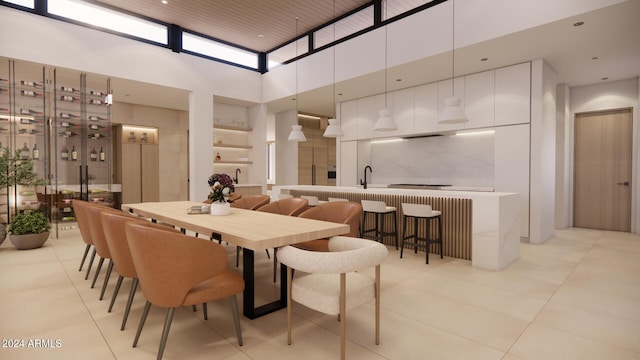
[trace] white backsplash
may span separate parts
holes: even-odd
[[[374,184],[396,184],[400,183],[423,184],[441,184],[458,186],[481,187],[494,187],[494,134],[485,134],[474,136],[442,136],[408,139],[401,142],[371,143],[370,165],[374,169],[367,182]]]

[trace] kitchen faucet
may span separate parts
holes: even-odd
[[[360,183],[360,185],[363,185],[364,189],[367,189],[367,170],[368,168],[371,174],[372,172],[372,167],[367,165],[364,169],[364,182],[361,178]]]
[[[238,174],[242,172],[241,171],[238,167],[235,171],[235,178],[233,179],[236,184],[238,184],[239,178],[238,179]]]

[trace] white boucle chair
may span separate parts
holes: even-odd
[[[375,342],[379,345],[380,319],[380,265],[387,256],[387,250],[385,246],[374,241],[352,237],[336,236],[329,239],[329,246],[330,252],[307,251],[291,246],[282,247],[278,253],[280,262],[288,266],[287,273],[288,286],[287,291],[288,344],[291,345],[292,300],[317,311],[331,315],[340,315],[341,327],[341,359],[345,359],[346,329],[346,309],[351,309],[361,305],[375,298],[375,319],[376,327]],[[367,269],[375,265],[375,279],[355,271]],[[292,279],[293,269],[310,274]]]

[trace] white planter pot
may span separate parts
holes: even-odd
[[[226,202],[213,202],[210,207],[210,211],[211,215],[218,216],[229,215],[231,214],[231,210],[230,203]]]

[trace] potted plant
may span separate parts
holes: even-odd
[[[229,175],[222,173],[215,173],[209,177],[208,182],[211,190],[208,198],[211,202],[211,215],[228,215],[231,213],[230,206],[227,200],[230,194],[234,189],[233,181]]]
[[[0,189],[5,189],[7,195],[11,192],[10,188],[15,186],[34,187],[47,184],[47,180],[39,178],[34,168],[34,163],[32,159],[23,159],[19,150],[12,152],[7,146],[0,149]],[[6,223],[0,220],[0,245],[6,237]],[[17,204],[14,212],[17,213]]]
[[[46,242],[49,236],[49,230],[50,226],[49,219],[41,211],[29,210],[15,216],[11,221],[8,228],[9,237],[14,246],[20,250],[39,248]]]

